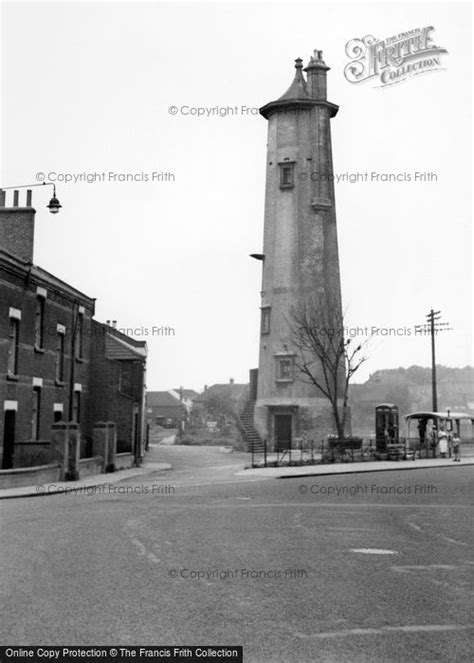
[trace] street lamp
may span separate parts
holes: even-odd
[[[26,188],[27,189],[31,189],[32,187],[45,186],[53,186],[53,196],[50,200],[48,205],[46,206],[52,214],[57,214],[62,207],[56,195],[55,183],[49,182],[43,182],[41,183],[36,183],[29,185],[25,185],[5,187],[0,187],[0,193],[3,199],[3,192],[7,190],[17,190]]]
[[[53,196],[50,201],[47,207],[52,214],[56,214],[58,213],[60,208],[62,207],[57,198],[56,195],[55,185],[53,183]]]

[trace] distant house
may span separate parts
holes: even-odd
[[[179,398],[179,394],[173,390],[167,391],[148,391],[146,395],[146,407],[147,421],[149,424],[164,423],[167,419],[171,420],[173,425],[178,426],[180,422],[187,418],[187,409],[185,403]]]
[[[181,388],[169,390],[169,393],[178,398],[185,408],[189,419],[194,403],[194,399],[199,396],[198,392],[191,389],[185,389]]]
[[[229,383],[221,383],[215,384],[209,387],[205,387],[203,392],[193,400],[193,409],[192,420],[196,423],[205,423],[205,421],[217,418],[224,415],[231,416],[240,409],[248,393],[249,384],[235,383],[233,379],[230,379]]]

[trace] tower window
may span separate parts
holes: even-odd
[[[292,188],[294,185],[294,162],[284,162],[279,164],[280,168],[280,189],[288,188]]]
[[[286,355],[277,357],[276,376],[276,382],[294,382],[294,357]]]
[[[261,334],[266,334],[270,333],[270,320],[271,308],[269,307],[262,307],[261,310]]]

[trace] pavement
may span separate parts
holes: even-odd
[[[152,455],[145,457],[143,464],[139,467],[135,467],[110,473],[90,476],[78,481],[60,481],[43,484],[2,489],[0,489],[0,499],[40,496],[62,493],[86,493],[96,487],[113,485],[128,479],[142,476],[153,473],[172,469],[172,465],[168,463],[162,463],[154,461]]]
[[[247,469],[236,474],[252,477],[283,478],[294,478],[308,476],[356,474],[361,473],[406,470],[418,470],[432,468],[450,467],[456,469],[462,466],[474,465],[474,457],[469,457],[456,462],[448,458],[423,459],[399,461],[375,461],[349,462],[329,464],[294,466],[267,467]]]
[[[408,470],[417,470],[446,467],[457,468],[468,465],[474,465],[474,456],[461,459],[457,464],[451,459],[422,459],[402,461],[377,461],[351,462],[315,465],[268,467],[243,469],[239,470],[239,460],[244,467],[247,454],[233,454],[237,464],[230,467],[235,478],[244,477],[249,480],[256,480],[260,478],[275,479],[296,478],[305,476],[338,475],[373,472]],[[164,447],[172,446],[177,449],[174,445],[175,435],[163,437],[157,444],[151,444],[141,466],[106,474],[94,475],[78,481],[70,482],[58,482],[20,487],[0,489],[0,499],[40,496],[51,494],[89,492],[95,487],[107,486],[157,472],[172,470],[172,464],[158,461],[163,459]],[[197,454],[202,455],[207,447],[197,447]],[[196,447],[186,453],[196,453]],[[211,452],[215,452],[219,449],[210,447]],[[223,447],[220,452],[225,452]]]

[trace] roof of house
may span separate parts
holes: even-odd
[[[245,390],[248,386],[247,384],[227,383],[222,384],[216,384],[211,386],[204,392],[194,399],[195,402],[205,402],[212,398],[222,398],[237,401],[242,395]]]
[[[192,389],[184,389],[183,387],[182,391],[183,397],[187,399],[193,399],[200,394],[194,390]],[[181,388],[173,388],[173,391],[177,392],[179,394]]]
[[[140,347],[130,343],[128,337],[122,338],[116,336],[109,333],[107,333],[105,337],[105,355],[107,359],[118,360],[142,360],[146,358],[146,347]]]
[[[146,403],[147,407],[184,407],[180,400],[174,396],[168,391],[147,391],[146,396]]]
[[[28,273],[30,278],[33,278],[35,283],[39,283],[63,295],[67,295],[71,298],[81,300],[93,314],[95,305],[95,298],[90,297],[68,283],[40,267],[30,263],[10,252],[0,247],[0,260],[2,266],[9,267],[20,273]]]

